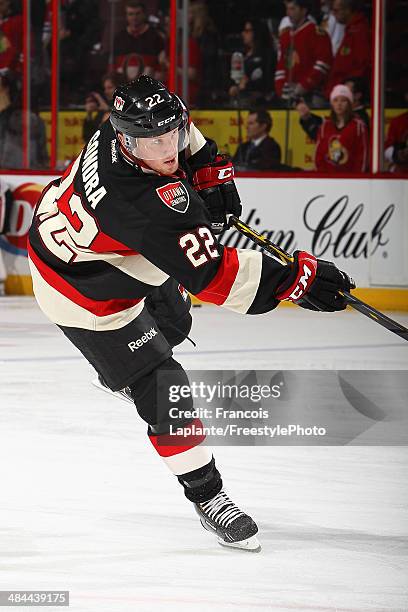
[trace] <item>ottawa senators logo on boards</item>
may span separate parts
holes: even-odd
[[[177,182],[169,183],[156,189],[157,194],[164,204],[176,212],[184,213],[187,211],[189,204],[189,195],[185,186],[179,181]]]

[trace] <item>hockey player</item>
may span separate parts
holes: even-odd
[[[140,416],[147,422],[150,441],[183,487],[186,496],[194,505],[204,527],[218,536],[220,544],[259,551],[256,523],[227,496],[213,457],[202,436],[175,438],[169,435],[171,425],[169,396],[162,392],[158,401],[158,392],[171,385],[189,385],[186,373],[172,355],[172,348],[183,340],[191,328],[190,299],[183,287],[202,300],[245,314],[263,313],[273,309],[284,299],[295,301],[301,306],[328,311],[343,310],[346,304],[337,291],[350,289],[350,280],[334,264],[322,261],[305,252],[297,252],[293,267],[285,267],[256,251],[222,247],[213,233],[224,228],[226,212],[240,214],[239,198],[233,180],[233,167],[229,161],[217,155],[215,144],[205,139],[189,119],[187,110],[176,95],[169,92],[162,83],[144,75],[116,90],[110,122],[104,124],[61,178],[50,183],[43,193],[35,211],[28,247],[35,295],[42,310],[64,333],[94,367],[111,390],[116,391],[126,387]],[[180,417],[179,428],[192,421],[181,416],[193,408],[190,396],[179,401]]]

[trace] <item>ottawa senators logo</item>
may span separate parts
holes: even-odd
[[[171,209],[180,213],[184,213],[187,211],[189,204],[189,194],[185,186],[179,181],[177,182],[169,183],[156,189],[156,192],[163,203]]]
[[[348,152],[337,137],[333,137],[329,142],[328,155],[329,159],[333,164],[337,165],[341,165],[346,164],[349,158]]]

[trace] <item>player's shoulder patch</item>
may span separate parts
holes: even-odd
[[[172,210],[181,213],[185,213],[187,210],[189,205],[190,199],[188,191],[185,186],[180,180],[175,182],[169,183],[160,187],[156,188],[156,192],[162,202]]]

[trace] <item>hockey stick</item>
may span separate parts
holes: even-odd
[[[345,297],[347,304],[362,314],[372,319],[372,320],[405,340],[408,340],[408,329],[400,324],[349,293],[344,291],[340,293]],[[280,247],[274,244],[264,236],[260,234],[236,217],[232,215],[228,217],[230,227],[234,226],[238,231],[273,256],[274,259],[278,261],[284,266],[293,262],[293,257],[286,252]]]

